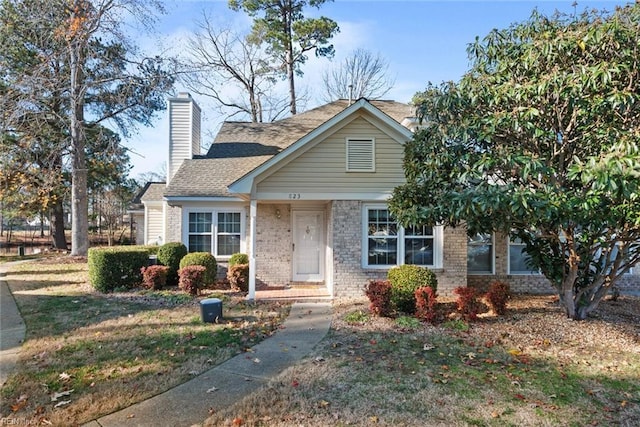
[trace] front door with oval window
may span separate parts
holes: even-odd
[[[293,211],[293,281],[300,281],[319,282],[324,280],[324,215],[322,211]]]

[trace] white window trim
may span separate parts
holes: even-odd
[[[510,253],[511,253],[510,249],[512,245],[524,246],[524,243],[512,243],[511,238],[507,236],[507,267],[508,275],[521,276],[537,276],[542,275],[540,271],[515,272],[511,272],[511,258]]]
[[[345,164],[346,172],[359,173],[357,172],[367,173],[376,172],[376,149],[375,138],[346,138],[345,143]],[[350,168],[350,152],[349,148],[350,142],[354,142],[357,141],[367,141],[371,143],[371,167],[366,169],[362,169],[356,168],[354,169]]]
[[[403,265],[405,256],[404,251],[404,242],[405,238],[404,231],[404,227],[398,225],[397,246],[397,257],[398,263],[386,265],[368,265],[368,211],[374,209],[382,209],[389,210],[388,205],[384,204],[364,204],[362,208],[361,225],[362,223],[362,242],[361,240],[362,255],[361,262],[362,268],[372,270],[386,270],[399,265]],[[442,269],[443,255],[443,226],[437,225],[433,227],[434,251],[434,265],[419,265],[434,270]]]
[[[218,213],[236,213],[240,214],[240,253],[247,253],[246,242],[246,213],[244,208],[231,208],[219,207],[217,208],[197,208],[183,209],[183,233],[182,240],[185,246],[189,247],[189,237],[191,234],[196,235],[210,235],[212,240],[211,244],[212,254],[217,260],[228,260],[232,255],[217,255],[218,235]],[[195,213],[212,213],[212,228],[210,233],[189,233],[189,215]]]
[[[467,275],[474,275],[478,276],[483,275],[495,275],[495,270],[496,266],[495,257],[496,242],[495,233],[491,233],[491,271],[487,272],[477,272],[473,271],[473,272],[468,269],[468,263],[467,266]],[[469,247],[469,243],[467,243],[467,252]],[[470,245],[473,246],[475,245]]]

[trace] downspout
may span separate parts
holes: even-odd
[[[256,292],[256,260],[255,256],[256,252],[256,228],[257,206],[257,200],[253,199],[250,202],[250,240],[249,263],[249,290],[247,299],[252,301],[255,300]]]

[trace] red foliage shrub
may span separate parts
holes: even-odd
[[[232,290],[244,292],[248,292],[249,280],[249,264],[237,264],[228,266],[227,274],[227,278]]]
[[[142,286],[147,289],[158,290],[163,288],[166,284],[169,267],[161,265],[153,265],[141,268],[142,278]]]
[[[432,323],[436,320],[437,314],[436,308],[437,304],[437,295],[433,288],[428,286],[427,286],[416,289],[415,293],[416,307],[415,317],[426,321]]]
[[[179,288],[194,296],[198,295],[200,289],[204,288],[206,267],[198,265],[191,265],[181,268],[178,273],[179,277]]]
[[[485,294],[485,298],[490,307],[495,313],[499,315],[503,315],[506,311],[506,307],[507,301],[511,298],[511,294],[509,285],[503,282],[495,281],[490,284],[489,291]]]
[[[454,289],[454,293],[458,296],[456,302],[458,311],[462,316],[466,320],[470,321],[476,319],[479,311],[479,303],[477,299],[477,293],[476,289],[469,287],[459,287]]]
[[[388,317],[392,315],[391,302],[391,296],[392,288],[391,283],[387,280],[371,280],[365,290],[365,293],[370,302],[370,310],[373,314],[384,317]]]

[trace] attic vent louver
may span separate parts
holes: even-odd
[[[346,152],[347,156],[346,163],[346,169],[350,172],[371,172],[375,171],[375,143],[374,139],[347,139],[346,144]]]

